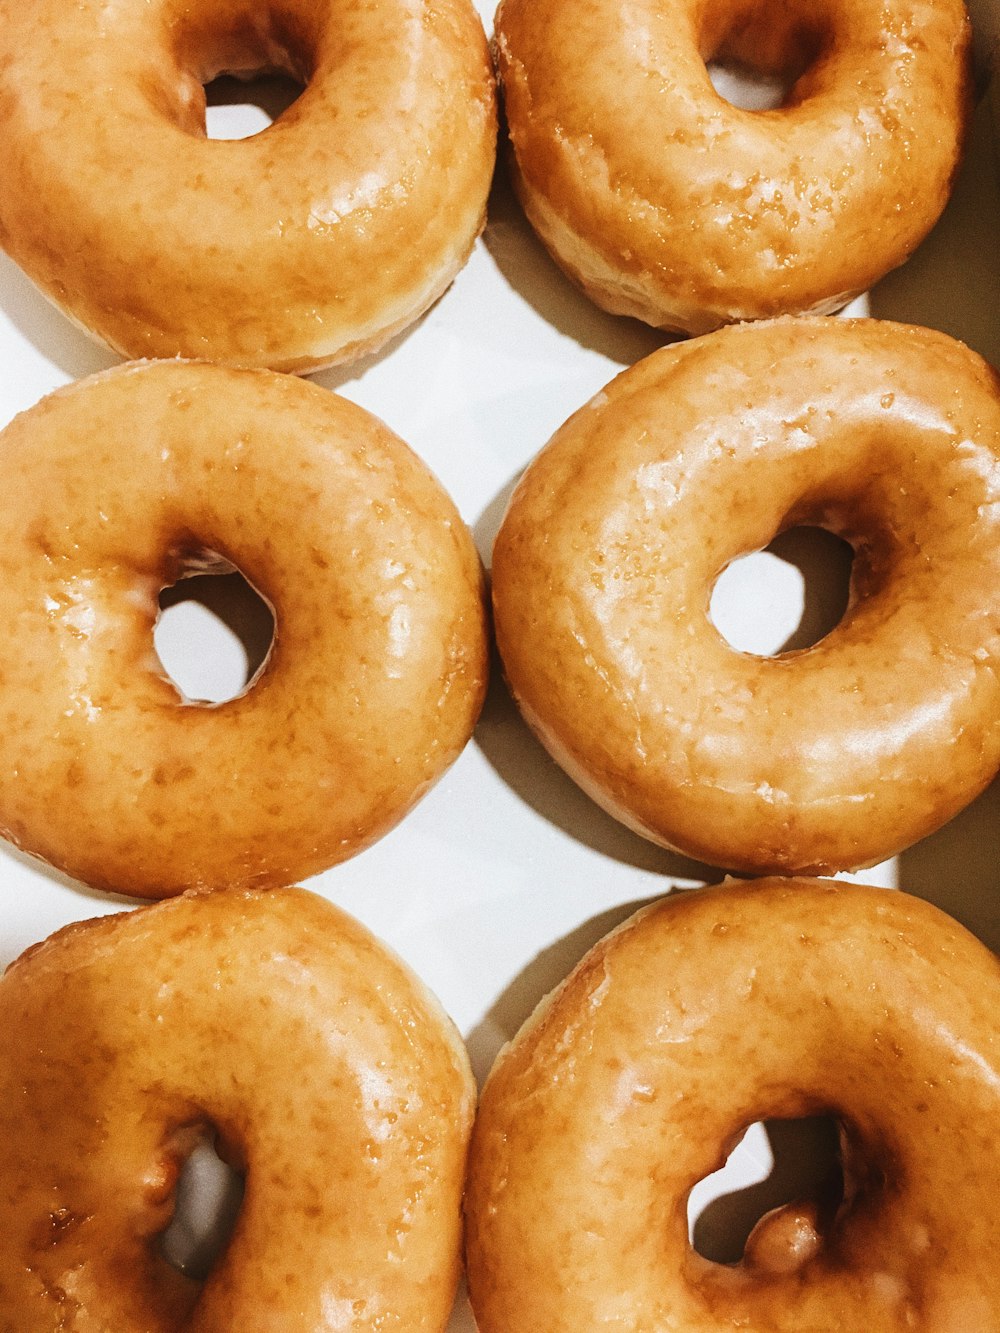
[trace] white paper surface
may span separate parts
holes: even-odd
[[[309,885],[356,915],[407,959],[441,999],[465,1035],[476,1073],[484,1076],[499,1046],[592,943],[639,904],[672,889],[717,880],[718,872],[659,850],[612,822],[558,771],[522,725],[496,673],[477,733],[457,764],[403,824],[369,852],[311,881]],[[377,357],[315,378],[378,414],[428,461],[470,524],[486,564],[513,483],[554,429],[616,373],[660,345],[662,335],[598,312],[560,275],[530,234],[501,172],[491,201],[489,224],[466,269],[430,313]],[[978,110],[968,160],[947,215],[908,266],[887,278],[869,297],[871,314],[936,326],[1000,363],[1000,213],[989,115]],[[900,884],[950,911],[996,949],[1000,944],[1000,867],[996,850],[1000,797],[997,785],[938,835],[860,879]],[[0,426],[55,387],[116,362],[50,307],[9,261],[0,256]],[[9,850],[0,850],[0,963],[66,922],[121,909],[130,904],[85,889]],[[717,616],[761,652],[781,642],[795,623],[799,581],[791,567],[767,557],[731,574],[729,592],[718,596]],[[179,656],[199,657],[199,640],[220,645],[221,661],[200,660],[210,679],[234,669],[224,642],[196,610],[172,630]],[[734,1182],[743,1183],[769,1170],[767,1139],[755,1129],[734,1162]],[[472,1333],[472,1318],[460,1300],[451,1333]],[[480,7],[489,29],[493,7]]]

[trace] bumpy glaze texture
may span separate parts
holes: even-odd
[[[45,293],[72,318],[126,357],[181,356],[299,371],[356,357],[378,346],[430,306],[465,261],[484,221],[495,153],[496,117],[493,76],[482,26],[468,0],[319,0],[216,0],[193,7],[179,0],[97,0],[41,6],[3,0],[0,4],[0,243]],[[264,132],[238,142],[206,138],[204,85],[222,72],[249,73],[263,69],[283,70],[305,86],[300,98]]]
[[[803,0],[757,5],[741,0],[637,0],[625,7],[611,0],[503,0],[496,17],[496,52],[513,155],[515,182],[528,217],[558,262],[603,308],[670,329],[701,334],[730,321],[835,310],[906,259],[941,214],[959,160],[969,111],[969,23],[961,0]],[[714,90],[705,62],[720,57],[788,78],[791,86],[783,105],[763,112],[736,108]]]
[[[0,438],[0,612],[7,630],[0,645],[0,829],[13,843],[97,887],[153,898],[200,885],[269,885],[295,882],[357,852],[394,825],[465,747],[481,706],[487,670],[487,632],[481,566],[470,534],[440,484],[402,441],[364,410],[296,377],[176,361],[123,366],[57,392],[14,420]],[[274,609],[274,640],[264,665],[242,694],[214,706],[186,700],[163,672],[152,641],[160,590],[190,572],[229,562]]]
[[[202,894],[68,927],[12,964],[0,986],[0,1327],[81,1333],[235,1333],[441,1332],[448,1320],[458,1275],[462,1178],[476,1092],[463,1046],[440,1006],[411,972],[357,922],[302,889]],[[179,1167],[197,1139],[215,1132],[223,1158],[247,1175],[241,1211],[229,1246],[203,1284],[183,1275],[162,1258],[158,1237],[170,1221]]]
[[[496,637],[511,687],[526,717],[558,761],[604,808],[648,837],[714,865],[757,873],[839,870],[877,863],[935,830],[981,791],[1000,769],[1000,401],[995,372],[969,350],[940,333],[877,321],[789,319],[728,329],[659,351],[620,376],[561,429],[524,474],[502,525],[492,558]],[[767,658],[736,651],[718,633],[708,614],[713,584],[728,563],[802,523],[829,528],[854,546],[850,603],[842,622],[812,647]]]
[[[991,952],[937,909],[897,891],[817,881],[774,880],[689,892],[641,912],[592,951],[500,1056],[484,1088],[473,1137],[466,1202],[468,1278],[480,1333],[571,1333],[598,1328],[624,1333],[713,1333],[719,1331],[925,1333],[1000,1329],[995,1150],[1000,1124],[1000,1045],[997,1032],[1000,968]],[[713,1264],[688,1244],[687,1197],[694,1184],[719,1168],[742,1131],[757,1119],[829,1114],[840,1122],[845,1193],[830,1216],[803,1200],[763,1217],[737,1265]]]

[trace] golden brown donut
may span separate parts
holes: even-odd
[[[496,117],[493,78],[482,25],[468,0],[266,0],[123,0],[23,6],[19,0],[0,0],[0,243],[52,301],[125,357],[181,356],[301,372],[369,353],[416,318],[442,293],[466,259],[484,221],[495,151]],[[223,72],[249,74],[262,69],[284,71],[306,87],[295,103],[264,132],[238,142],[206,139],[204,85]]]
[[[1000,1308],[1000,1272],[996,1264],[996,1142],[1000,1127],[1000,967],[986,948],[938,910],[896,891],[813,881],[773,880],[693,891],[645,909],[595,947],[501,1054],[482,1093],[471,1153],[466,1203],[468,1280],[480,1333],[577,1333],[598,1328],[631,1333],[702,1333],[740,1329],[774,1333],[840,1333],[848,1330],[994,1333]],[[844,1196],[827,1219],[807,1200],[761,1219],[741,1263],[712,1264],[688,1244],[687,1199],[693,1185],[720,1167],[744,1128],[762,1118],[789,1119],[828,1114],[840,1121]]]
[[[510,684],[525,716],[557,760],[604,808],[646,836],[714,865],[760,873],[847,869],[877,863],[936,829],[976,796],[1000,769],[1000,399],[995,372],[974,353],[941,333],[875,321],[789,319],[731,328],[657,352],[618,378],[564,425],[521,478],[492,555],[496,636]],[[802,523],[830,529],[854,546],[850,605],[839,626],[810,648],[766,658],[739,652],[726,643],[708,616],[713,584],[727,564]]]
[[[324,900],[301,890],[202,893],[65,928],[14,963],[0,982],[0,1319],[3,1329],[113,1333],[312,1333],[441,1332],[449,1320],[459,1265],[461,1188],[475,1091],[463,1045],[440,1006],[413,973],[368,931]],[[159,1251],[180,1167],[195,1141],[215,1132],[222,1155],[247,1176],[242,1208],[229,1246],[203,1285],[172,1268]]]
[[[437,480],[399,438],[361,408],[296,377],[191,363],[128,364],[58,391],[13,421],[0,438],[0,756],[0,832],[22,848],[97,887],[153,898],[199,886],[291,884],[355,853],[392,827],[458,755],[471,734],[482,701],[487,669],[487,636],[481,567],[470,534]],[[238,569],[274,611],[275,637],[262,669],[239,696],[215,706],[186,700],[164,673],[152,643],[160,590],[191,572],[228,563]]]
[[[513,154],[515,183],[528,217],[559,264],[600,306],[669,329],[701,334],[730,321],[835,310],[905,260],[934,224],[946,202],[963,143],[969,100],[969,25],[962,0],[637,0],[624,8],[613,0],[502,0],[496,19],[496,51]],[[714,59],[741,63],[793,80],[784,105],[753,112],[732,105],[713,89],[705,63]]]

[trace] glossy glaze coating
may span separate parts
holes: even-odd
[[[372,350],[427,309],[465,261],[484,220],[495,152],[496,119],[493,80],[482,26],[468,0],[265,0],[211,0],[193,7],[182,0],[85,0],[72,4],[0,3],[0,242],[53,302],[125,357],[181,356],[289,370],[309,370]],[[304,92],[272,126],[247,140],[206,139],[204,85],[222,72],[250,73],[281,69],[306,86]]]
[[[734,320],[834,310],[907,258],[940,215],[959,157],[968,111],[968,21],[960,0],[794,0],[756,5],[739,0],[548,0],[503,0],[496,17],[496,49],[518,190],[530,220],[561,266],[604,308],[670,329],[699,334]],[[714,91],[705,65],[718,57],[792,79],[784,105],[764,112],[736,108]]]
[[[267,372],[163,361],[126,365],[59,391],[13,421],[0,438],[0,617],[7,628],[0,645],[0,830],[17,845],[97,887],[153,898],[197,886],[293,883],[357,852],[394,825],[464,748],[481,707],[487,668],[487,634],[481,568],[470,534],[440,484],[407,446],[367,412],[304,380]],[[163,672],[152,642],[160,589],[212,563],[231,562],[273,609],[276,635],[265,664],[241,695],[215,706],[186,701]]]
[[[434,998],[404,964],[349,916],[302,889],[262,893],[204,893],[69,927],[13,963],[0,984],[0,1319],[4,1329],[114,1333],[322,1333],[439,1333],[447,1325],[458,1274],[462,1177],[475,1088],[460,1039]],[[180,1274],[162,1258],[158,1238],[170,1220],[178,1170],[194,1142],[214,1129],[223,1157],[247,1176],[235,1234],[204,1285]]]
[[[525,472],[502,525],[492,558],[496,635],[509,681],[525,716],[558,761],[601,805],[643,834],[711,864],[755,873],[825,871],[877,863],[931,832],[975,797],[1000,769],[1000,399],[995,372],[969,350],[940,333],[874,321],[790,319],[728,329],[659,351],[620,376],[564,426]],[[803,523],[839,532],[854,548],[850,604],[841,624],[812,647],[764,659],[728,646],[708,616],[712,589],[725,565]]]
[[[1000,1325],[1000,1277],[996,1264],[996,1138],[1000,1128],[1000,968],[990,951],[939,911],[900,892],[818,881],[773,880],[688,892],[641,912],[597,946],[501,1054],[484,1088],[473,1138],[466,1201],[468,1278],[480,1333],[573,1333],[600,1328],[622,1333],[804,1333],[868,1329],[875,1333],[995,1332]],[[687,1197],[694,1184],[717,1169],[743,1130],[756,1120],[829,1113],[841,1122],[844,1198],[825,1219],[810,1202],[792,1203],[760,1220],[741,1263],[714,1265],[688,1244]]]

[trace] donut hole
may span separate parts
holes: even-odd
[[[785,530],[764,549],[734,560],[722,571],[711,593],[709,613],[716,628],[729,645],[739,651],[759,656],[773,656],[814,646],[841,622],[849,605],[854,552],[849,543],[823,528],[802,526]]]
[[[737,12],[724,24],[719,21],[703,35],[702,48],[709,77],[717,93],[733,105],[749,111],[773,110],[797,102],[796,88],[805,73],[813,67],[827,45],[827,33],[813,21],[790,15],[785,6],[761,6],[751,13]]]
[[[204,85],[206,107],[205,114],[205,132],[208,139],[233,140],[251,137],[263,131],[282,115],[298,98],[306,86],[287,72],[263,70],[249,75],[222,74]]]
[[[285,115],[304,92],[313,73],[318,32],[310,19],[302,21],[290,13],[280,13],[267,3],[236,2],[221,16],[216,6],[186,7],[173,25],[171,40],[179,80],[167,95],[173,99],[171,114],[188,132],[218,140],[232,140],[256,136]]]
[[[840,1124],[835,1117],[822,1115],[791,1119],[777,1119],[752,1123],[720,1169],[696,1183],[688,1198],[688,1224],[690,1244],[699,1255],[717,1264],[731,1265],[738,1263],[747,1255],[747,1243],[762,1217],[789,1204],[804,1205],[819,1222],[820,1230],[832,1220],[845,1196]]]
[[[201,1280],[207,1276],[225,1250],[234,1230],[244,1193],[244,1177],[225,1162],[217,1153],[214,1133],[207,1133],[196,1145],[181,1167],[175,1194],[173,1218],[160,1239],[161,1252],[168,1263],[187,1276]]]
[[[162,668],[188,704],[219,704],[239,696],[251,685],[266,660],[274,639],[275,621],[271,608],[239,571],[227,566],[222,571],[188,575],[159,593],[160,614],[154,629],[154,646]]]
[[[715,91],[728,103],[743,110],[754,111],[775,110],[785,105],[798,76],[792,77],[764,74],[730,61],[714,60],[707,63],[708,74]]]

